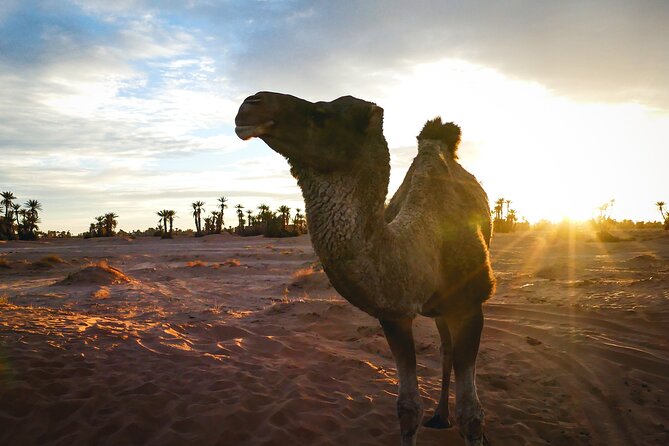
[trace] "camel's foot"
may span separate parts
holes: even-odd
[[[424,427],[435,429],[447,429],[452,427],[451,421],[447,418],[443,419],[436,411],[433,417],[432,417],[424,423]]]
[[[403,436],[401,440],[401,446],[416,446],[417,435],[412,435],[414,436]]]
[[[481,436],[475,439],[469,438],[461,433],[461,435],[464,439],[467,446],[491,446],[491,445],[487,437],[483,431],[481,431]]]
[[[400,424],[401,438],[401,446],[415,446],[416,443],[417,433],[423,413],[423,409],[420,397],[417,393],[413,396],[399,396],[397,404],[398,413]]]
[[[483,413],[481,413],[481,418],[478,417],[470,419],[468,422],[460,424],[460,436],[464,438],[466,446],[490,446],[488,439],[483,431]]]

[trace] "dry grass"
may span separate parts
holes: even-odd
[[[95,299],[107,299],[109,298],[111,294],[109,288],[105,287],[101,287],[93,293],[91,297]]]
[[[31,266],[34,268],[52,268],[57,264],[68,263],[60,257],[56,255],[49,255],[44,257],[39,260],[32,262]]]
[[[56,255],[52,254],[44,257],[39,261],[48,262],[53,264],[60,263],[68,263],[60,257]]]
[[[3,257],[4,258],[0,258],[0,268],[11,268],[10,263],[7,259]]]
[[[291,287],[307,290],[325,290],[331,288],[329,281],[323,270],[319,262],[315,262],[307,267],[296,270],[292,275],[292,280],[290,284]]]
[[[294,282],[304,280],[310,276],[316,273],[316,271],[312,268],[314,267],[309,266],[309,267],[296,270],[292,275],[292,278]]]
[[[0,304],[9,304],[9,299],[8,295],[4,294],[2,295],[0,295]]]
[[[189,267],[202,267],[206,266],[206,263],[200,260],[193,260],[195,261],[190,261],[186,263],[186,266]]]
[[[233,258],[229,258],[231,259],[228,259],[224,262],[221,264],[224,266],[234,267],[238,267],[241,266],[241,262],[237,259]]]

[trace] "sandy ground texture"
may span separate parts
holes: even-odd
[[[377,321],[346,303],[330,286],[318,266],[307,236],[292,239],[240,238],[232,236],[209,236],[201,238],[56,240],[0,243],[0,445],[398,445],[399,428],[395,413],[396,377],[393,362]],[[496,235],[491,248],[498,282],[497,295],[485,306],[486,322],[478,364],[479,393],[487,415],[487,432],[493,445],[668,445],[669,437],[669,234],[658,231],[641,231],[630,235],[635,239],[611,244],[538,233]],[[415,323],[420,386],[429,418],[439,393],[440,362],[438,336],[431,320],[419,317]],[[421,428],[418,445],[462,445],[456,429],[438,431]]]

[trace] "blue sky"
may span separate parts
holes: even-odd
[[[529,218],[589,217],[602,202],[615,199],[614,218],[658,219],[654,201],[669,200],[668,160],[669,120],[669,4],[663,1],[422,1],[184,1],[7,1],[0,4],[0,189],[13,191],[21,202],[33,197],[43,203],[42,228],[84,231],[95,216],[112,210],[119,214],[119,227],[128,230],[155,225],[157,209],[177,209],[179,228],[191,227],[190,202],[203,199],[209,212],[218,196],[225,195],[231,203],[254,207],[261,203],[301,207],[301,198],[284,160],[258,141],[241,142],[234,135],[234,116],[243,98],[259,90],[281,91],[313,100],[330,100],[349,94],[375,102],[385,109],[385,131],[392,157],[391,194],[398,185],[415,152],[415,135],[424,121],[438,114],[463,126],[462,163],[482,181],[492,199],[501,196],[511,199],[519,215]],[[236,222],[230,208],[227,224]]]

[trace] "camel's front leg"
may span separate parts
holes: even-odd
[[[417,433],[423,410],[416,374],[416,360],[414,342],[412,332],[412,318],[385,320],[380,321],[389,345],[396,362],[399,379],[399,388],[397,404],[397,408],[400,425],[402,446],[415,446]]]
[[[483,324],[483,316],[481,306],[477,305],[467,311],[460,312],[456,315],[449,315],[448,320],[453,342],[453,366],[455,373],[456,395],[456,420],[461,434],[464,438],[468,446],[485,446],[489,444],[482,430],[484,413],[477,394],[475,381],[476,371],[476,361]]]
[[[442,382],[440,398],[438,405],[433,416],[424,425],[427,427],[437,429],[445,429],[451,427],[449,416],[449,406],[448,408],[450,379],[453,362],[453,351],[451,335],[446,318],[442,316],[435,319],[441,340],[442,368]]]

